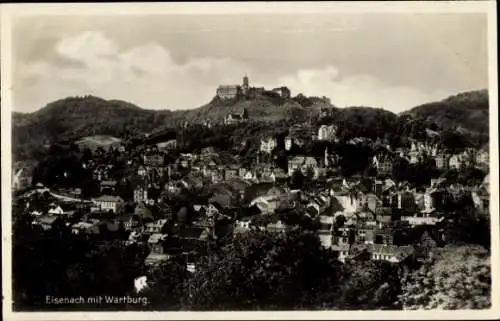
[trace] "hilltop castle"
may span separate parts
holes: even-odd
[[[221,85],[217,88],[216,92],[216,96],[224,100],[228,100],[237,98],[242,97],[247,97],[251,94],[264,94],[266,91],[264,87],[249,87],[249,79],[246,74],[243,78],[243,81],[241,85]],[[269,91],[278,95],[283,98],[287,99],[291,97],[291,91],[286,87],[278,87]]]

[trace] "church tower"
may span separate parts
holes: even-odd
[[[246,95],[248,93],[249,87],[249,80],[246,74],[245,75],[243,78],[242,90],[244,95]]]

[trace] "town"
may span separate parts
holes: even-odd
[[[450,227],[465,216],[476,225],[489,220],[489,153],[487,148],[466,147],[454,150],[441,144],[435,137],[438,133],[428,130],[429,138],[420,139],[408,138],[407,146],[393,146],[385,139],[374,140],[365,137],[341,138],[338,124],[324,124],[332,112],[323,109],[317,122],[306,121],[290,124],[285,132],[237,142],[223,150],[211,145],[190,150],[178,136],[151,139],[149,134],[127,141],[117,139],[101,146],[72,142],[68,148],[51,146],[48,153],[52,155],[49,162],[41,162],[33,172],[20,170],[13,175],[14,204],[13,221],[28,222],[30,231],[68,233],[89,243],[116,242],[123,247],[135,246],[145,250],[140,262],[147,268],[134,278],[136,292],[148,286],[147,274],[171,260],[180,260],[188,273],[196,273],[199,262],[240,236],[255,232],[282,234],[298,230],[314,231],[322,247],[342,263],[368,256],[369,260],[386,262],[399,267],[413,266],[415,262],[427,262],[456,237]],[[253,124],[246,109],[243,116],[230,114],[221,124],[188,124],[176,130],[181,132],[193,127],[209,130],[227,130]],[[242,87],[219,87],[217,94],[225,99],[235,99],[240,92],[251,92],[246,75]],[[360,162],[362,168],[348,174],[342,169],[352,162]],[[470,237],[488,239],[489,227]],[[290,92],[283,86],[278,94],[290,97]],[[350,154],[367,147],[371,153]]]

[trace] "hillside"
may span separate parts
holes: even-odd
[[[85,136],[106,135],[121,137],[149,131],[159,126],[166,125],[175,118],[171,117],[172,111],[155,111],[142,109],[132,104],[117,100],[106,100],[92,96],[84,97],[71,97],[55,101],[35,112],[29,114],[13,113],[12,132],[14,157],[19,159],[30,158],[32,151],[54,141],[75,140]]]
[[[474,136],[479,135],[488,135],[489,131],[489,102],[487,89],[486,90],[474,91],[461,93],[447,98],[441,101],[424,104],[413,108],[401,114],[401,116],[408,116],[414,119],[433,122],[439,127],[443,129],[456,129],[460,131]]]
[[[224,117],[230,113],[240,114],[245,108],[248,112],[250,119],[260,121],[275,121],[297,117],[303,117],[308,114],[308,110],[297,102],[291,99],[282,99],[278,97],[269,97],[260,95],[249,99],[242,98],[235,101],[226,102],[219,99],[215,98],[209,103],[196,109],[185,112],[185,116],[188,121],[196,123],[205,120],[209,120],[217,122],[223,121]]]
[[[173,128],[185,122],[198,123],[207,120],[219,122],[229,113],[241,113],[245,108],[251,120],[271,122],[294,119],[305,120],[312,116],[317,116],[323,107],[331,108],[333,115],[321,121],[328,123],[336,123],[342,128],[341,132],[349,132],[349,136],[354,135],[369,137],[383,137],[387,134],[409,135],[413,133],[432,130],[455,129],[476,140],[484,141],[488,135],[488,101],[487,90],[456,95],[439,102],[434,102],[418,106],[404,113],[397,115],[385,110],[367,107],[335,108],[328,99],[316,97],[306,97],[300,94],[290,99],[284,99],[275,95],[259,95],[249,98],[242,98],[227,102],[214,97],[209,103],[196,109],[176,111],[164,110],[159,111],[143,109],[130,103],[118,100],[105,100],[94,96],[70,97],[52,102],[36,112],[28,114],[13,113],[13,154],[16,161],[36,158],[35,152],[45,145],[53,142],[74,140],[97,135],[107,135],[125,139],[146,133],[159,132],[167,128]]]

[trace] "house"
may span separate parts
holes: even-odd
[[[227,115],[224,119],[224,124],[229,125],[237,124],[247,122],[249,118],[248,115],[246,108],[245,107],[242,112],[239,114],[235,114],[231,113]]]
[[[16,171],[16,173],[12,175],[12,188],[14,191],[22,189],[27,187],[31,184],[32,178],[32,177],[28,171],[27,169],[22,168]]]
[[[395,204],[393,204],[396,209],[402,210],[408,213],[415,213],[417,210],[416,202],[414,194],[408,191],[400,191],[396,193],[396,200]]]
[[[268,231],[274,233],[285,233],[288,228],[288,226],[283,222],[279,219],[272,219],[270,223],[267,224],[266,229]]]
[[[121,215],[120,215],[118,219],[123,225],[125,231],[133,231],[139,229],[141,223],[140,216],[129,213],[125,213]]]
[[[449,168],[452,169],[458,169],[461,167],[462,163],[460,155],[456,154],[454,155],[452,155],[449,160]]]
[[[171,257],[172,256],[168,254],[164,254],[153,252],[151,252],[146,258],[144,262],[145,265],[149,267],[158,266],[159,266],[165,262],[167,262]]]
[[[339,261],[344,263],[347,257],[348,258],[350,255],[350,245],[345,243],[343,244],[335,244],[331,246],[332,251],[335,253],[337,253],[337,258]]]
[[[139,203],[138,203],[134,210],[134,215],[140,219],[142,221],[147,220],[151,220],[153,219],[153,215],[150,209],[146,204],[145,202],[141,202]]]
[[[489,166],[490,160],[489,153],[488,149],[484,148],[486,149],[482,149],[477,152],[475,159],[476,164],[477,164],[481,166]]]
[[[139,203],[144,202],[148,200],[148,191],[147,187],[143,186],[137,186],[134,190],[134,201],[135,203]]]
[[[421,225],[435,225],[439,222],[443,220],[443,218],[432,217],[428,217],[408,216],[402,216],[400,221],[408,222],[409,225],[413,227]]]
[[[114,192],[116,189],[117,182],[113,180],[104,180],[100,182],[100,189],[101,193],[104,192]]]
[[[291,177],[296,170],[300,170],[304,176],[308,176],[309,172],[313,172],[313,179],[317,179],[319,175],[318,168],[318,163],[314,157],[304,156],[297,156],[288,161],[288,175]]]
[[[334,243],[340,245],[347,244],[351,244],[355,241],[356,223],[351,220],[350,220],[340,227],[338,227],[336,231],[332,231],[334,232]]]
[[[64,210],[59,205],[51,204],[50,209],[49,207],[48,214],[51,215],[60,215],[64,214]]]
[[[161,142],[157,144],[158,150],[167,151],[167,152],[176,150],[177,148],[177,141],[176,139],[172,139],[164,142]]]
[[[359,203],[358,206],[361,209],[368,210],[372,212],[375,212],[378,208],[382,206],[382,200],[376,195],[372,193],[363,194],[365,193],[359,193],[358,196]]]
[[[332,231],[326,230],[319,230],[318,233],[318,237],[322,246],[325,248],[331,248],[333,243],[333,238]]]
[[[72,234],[99,234],[100,232],[98,226],[98,224],[89,222],[83,222],[81,221],[71,225],[71,228]]]
[[[224,209],[221,204],[220,204],[217,202],[210,202],[205,208],[205,215],[208,217],[216,217],[223,213]]]
[[[222,168],[220,169],[215,169],[210,172],[210,174],[209,178],[211,181],[211,182],[215,184],[223,181],[224,179],[224,172]]]
[[[154,233],[149,236],[147,243],[152,252],[160,254],[165,254],[164,247],[164,243],[168,235],[159,233]]]
[[[287,135],[285,138],[285,149],[288,151],[292,148],[293,144],[293,137],[291,135]]]
[[[399,263],[405,260],[414,254],[414,250],[412,246],[397,246],[393,245],[373,244],[369,244],[368,250],[371,254],[372,260],[382,260],[393,263]]]
[[[239,167],[236,165],[230,165],[224,169],[224,180],[230,180],[230,179],[238,177]]]
[[[250,231],[252,218],[251,216],[245,216],[235,221],[235,227],[233,233],[236,234],[244,233]]]
[[[172,235],[169,241],[169,246],[179,249],[185,252],[193,251],[200,246],[205,244],[210,238],[210,234],[209,229],[201,227],[193,226],[182,228]]]
[[[326,212],[329,208],[331,204],[331,201],[330,196],[324,193],[321,193],[321,194],[311,197],[311,199],[309,203],[308,203],[306,207],[307,207],[309,213],[314,213],[314,217],[322,214]]]
[[[58,216],[54,216],[42,215],[43,216],[39,216],[34,222],[33,220],[33,224],[41,226],[43,230],[49,230],[53,228],[57,223],[60,219]]]
[[[337,138],[337,127],[333,125],[322,125],[318,130],[318,140],[331,141],[335,141]]]
[[[143,156],[144,165],[148,167],[159,167],[163,166],[164,162],[164,157],[163,155],[158,153],[153,153],[155,154],[147,154]]]
[[[357,193],[352,193],[348,192],[338,193],[332,190],[330,192],[332,204],[336,204],[337,205],[334,213],[352,214],[358,211],[360,207],[358,198]]]
[[[261,138],[260,147],[260,151],[266,153],[270,154],[277,146],[277,139],[273,137],[267,137],[262,139]]]
[[[144,233],[151,234],[162,233],[167,223],[167,220],[165,219],[160,219],[155,221],[147,223],[144,226]]]
[[[248,181],[253,181],[258,179],[257,177],[257,173],[255,171],[251,170],[245,170],[243,175],[242,178]]]
[[[274,182],[286,181],[288,177],[283,169],[279,168],[274,168],[270,176],[271,180]]]
[[[391,157],[385,154],[381,153],[373,157],[372,163],[377,172],[378,175],[390,175],[392,171],[392,166],[393,162]]]
[[[273,214],[275,211],[281,204],[284,200],[282,196],[269,195],[266,195],[258,197],[251,201],[249,206],[254,206],[258,207],[262,214]]]
[[[121,212],[124,206],[124,202],[122,198],[118,196],[103,195],[103,196],[96,198],[92,199],[92,202],[102,211],[111,211],[115,213]]]
[[[147,171],[145,167],[141,165],[138,169],[137,172],[138,175],[143,177],[147,175]]]
[[[449,166],[450,158],[443,152],[439,152],[434,158],[436,166],[437,169],[446,170],[450,167]]]

